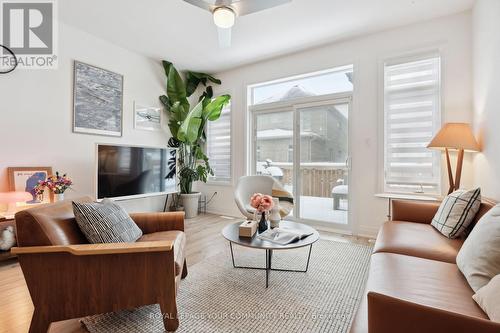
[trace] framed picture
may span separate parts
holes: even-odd
[[[157,131],[161,130],[162,120],[162,115],[161,108],[148,106],[135,102],[134,103],[134,127],[137,129],[144,130]]]
[[[81,62],[75,60],[74,65],[74,99],[73,132],[80,133],[94,134],[112,136],[122,136],[123,121],[123,76],[119,74]]]
[[[46,180],[48,176],[52,175],[52,167],[10,167],[7,169],[9,181],[9,191],[21,191],[28,192],[32,195],[32,199],[26,202],[25,204],[34,204],[47,203],[51,202],[51,197],[47,189],[43,196],[43,200],[41,202],[35,193],[34,189],[38,182]]]

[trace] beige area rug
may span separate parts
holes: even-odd
[[[233,268],[231,263],[229,244],[226,252],[209,258],[189,268],[189,275],[181,283],[178,298],[178,307],[180,319],[179,333],[190,332],[216,333],[237,332],[263,333],[268,332],[347,332],[361,298],[368,270],[371,246],[320,240],[313,246],[308,273],[271,271],[269,288],[265,289],[265,271]],[[138,309],[94,316],[83,319],[83,323],[91,333],[109,333],[124,332],[151,333],[164,332],[159,305],[150,305]],[[304,269],[306,263],[308,247],[294,250],[275,251],[273,257],[273,268]],[[236,264],[248,266],[265,266],[265,251],[234,246]]]

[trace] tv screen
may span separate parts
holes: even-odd
[[[98,145],[97,152],[97,199],[110,198],[114,198],[172,193],[177,192],[176,161],[176,149],[170,148],[153,148],[126,146],[107,145]]]

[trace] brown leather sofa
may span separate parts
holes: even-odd
[[[13,250],[18,256],[34,306],[34,312],[30,328],[30,333],[46,332],[51,322],[125,309],[129,309],[150,304],[159,304],[162,311],[165,327],[169,331],[176,330],[179,323],[177,313],[176,294],[180,279],[187,275],[185,255],[184,213],[143,213],[131,214],[132,218],[142,231],[144,235],[135,243],[89,244],[79,229],[74,217],[71,200],[45,205],[18,212],[15,217],[17,230],[18,247]],[[88,202],[91,198],[83,198],[77,200]]]
[[[371,333],[470,332],[478,332],[487,333],[500,332],[500,324],[490,321],[487,316],[472,299],[473,291],[456,265],[456,257],[465,239],[449,239],[442,235],[430,225],[432,219],[440,204],[410,201],[392,200],[392,220],[384,223],[379,232],[371,259],[369,274],[365,293],[351,328],[351,333]],[[473,223],[492,207],[494,202],[484,201]]]

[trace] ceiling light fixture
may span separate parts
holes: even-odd
[[[214,10],[213,13],[213,18],[215,25],[221,28],[225,29],[230,28],[234,25],[235,21],[236,14],[235,13],[231,8],[223,6],[224,7],[219,7]]]
[[[212,14],[213,20],[217,28],[219,43],[219,47],[224,48],[231,46],[231,28],[235,23],[236,18],[242,16],[261,11],[291,2],[293,0],[184,0],[185,2],[208,11]]]

